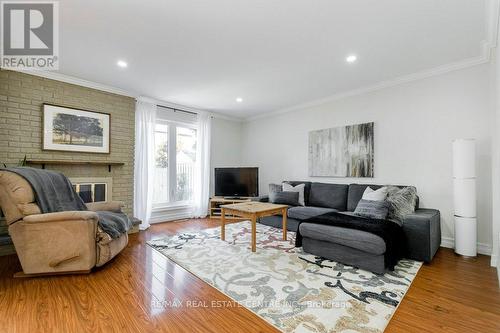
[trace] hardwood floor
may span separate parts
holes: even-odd
[[[88,275],[48,277],[27,279],[15,279],[11,276],[21,268],[15,255],[0,257],[0,332],[137,332],[279,332],[245,308],[234,306],[216,307],[210,306],[212,301],[224,302],[230,299],[144,244],[146,240],[176,233],[182,230],[218,226],[218,222],[211,220],[188,220],[153,225],[148,231],[131,235],[128,247],[110,263]],[[483,256],[473,259],[465,259],[455,255],[450,249],[440,249],[432,264],[423,266],[385,332],[500,332],[500,292],[495,270],[489,266],[489,257]]]

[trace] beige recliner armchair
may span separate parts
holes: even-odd
[[[95,211],[120,211],[123,205],[119,202],[92,203],[87,205],[89,211],[70,211],[42,214],[35,201],[34,193],[30,185],[23,177],[11,172],[0,170],[0,207],[5,216],[9,233],[12,239],[23,269],[23,273],[17,273],[16,276],[23,276],[77,273],[88,273],[94,267],[103,265],[119,253],[128,244],[128,234],[124,234],[117,239],[113,239],[98,227],[98,217]]]

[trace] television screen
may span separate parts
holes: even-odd
[[[215,168],[215,196],[236,197],[256,197],[259,195],[258,188],[258,167],[245,167],[241,168]]]

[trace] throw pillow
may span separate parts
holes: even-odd
[[[275,199],[276,195],[276,193],[281,192],[283,191],[282,186],[279,184],[269,184],[269,202],[273,203]]]
[[[378,201],[361,199],[358,204],[354,212],[354,214],[359,216],[364,217],[375,219],[385,219],[388,215],[390,204],[386,201]]]
[[[387,200],[390,204],[388,218],[401,222],[404,218],[407,215],[415,212],[415,208],[417,200],[417,195],[416,188],[411,186],[402,188],[399,188],[391,185],[388,189],[388,193]]]
[[[297,192],[291,192],[283,191],[281,192],[276,192],[274,198],[272,199],[274,199],[271,203],[288,205],[293,206],[298,206],[299,204],[298,200],[299,198],[299,193]]]
[[[286,183],[282,183],[282,187],[283,191],[290,192],[298,192],[299,194],[299,200],[298,198],[299,205],[304,206],[305,206],[304,194],[305,184],[301,184],[294,186],[291,185]]]
[[[373,190],[372,188],[368,187],[367,187],[364,192],[362,198],[362,199],[366,200],[377,201],[385,201],[387,197],[388,192],[388,188],[386,187],[379,188],[378,190]]]

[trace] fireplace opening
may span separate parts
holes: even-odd
[[[74,178],[69,180],[73,183],[73,187],[85,203],[100,202],[111,201],[111,190],[112,182],[111,178],[95,178],[91,179],[87,178]]]

